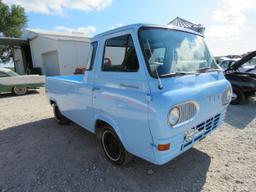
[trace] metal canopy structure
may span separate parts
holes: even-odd
[[[203,35],[204,35],[205,27],[203,25],[199,24],[195,24],[179,17],[176,17],[176,18],[168,23],[168,25],[172,25],[188,29],[195,31]]]
[[[0,37],[0,46],[10,46],[12,51],[15,71],[19,73],[20,74],[25,74],[32,70],[33,68],[33,66],[31,54],[29,40],[21,38],[7,37]]]
[[[29,45],[29,41],[25,39],[20,38],[6,37],[0,37],[0,45],[4,45],[19,46],[24,46]]]

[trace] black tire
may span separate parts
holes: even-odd
[[[245,97],[248,97],[246,98],[251,97],[255,96],[255,91],[249,91],[251,92],[246,92],[245,95]]]
[[[28,89],[25,87],[15,87],[17,86],[13,87],[12,91],[13,91],[14,94],[19,96],[24,95],[28,92]]]
[[[115,165],[119,165],[118,166],[127,164],[132,159],[132,155],[128,152],[125,149],[117,135],[113,129],[109,126],[104,126],[100,131],[100,140],[101,146],[106,157],[109,161]]]
[[[245,99],[246,98],[244,93],[240,88],[234,87],[233,88],[233,94],[231,102],[232,105],[238,105],[244,103]]]
[[[66,118],[66,117],[62,115],[57,105],[58,104],[53,103],[55,104],[52,105],[55,118],[58,124],[63,125],[69,124],[70,123],[69,119]]]

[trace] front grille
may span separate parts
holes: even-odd
[[[204,137],[216,128],[217,128],[221,121],[223,121],[224,117],[223,118],[221,114],[219,114],[205,121],[190,129],[192,133],[188,134],[184,136],[184,140],[183,142],[182,149],[187,147],[193,143],[204,138]]]
[[[180,111],[180,118],[177,124],[178,124],[182,123],[191,119],[196,115],[197,111],[196,105],[194,103],[190,102],[186,103],[185,103],[178,106]]]

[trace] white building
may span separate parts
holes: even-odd
[[[40,68],[42,73],[43,74],[48,76],[57,75],[69,75],[74,73],[76,67],[85,67],[87,63],[88,59],[90,42],[90,38],[81,33],[69,33],[48,31],[35,29],[26,29],[23,34],[23,38],[28,39],[30,47],[33,66],[33,68]]]

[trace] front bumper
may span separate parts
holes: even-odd
[[[218,113],[193,127],[186,129],[182,132],[167,139],[161,140],[158,141],[154,148],[155,158],[155,164],[160,165],[164,164],[173,159],[179,155],[183,153],[189,149],[195,144],[202,140],[203,139],[219,127],[223,122],[225,117],[226,111],[227,110],[225,110],[220,113]],[[157,150],[157,146],[158,144],[162,144],[164,143],[170,143],[171,145],[170,149],[166,151],[159,151]],[[190,133],[188,133],[188,130],[190,130]]]

